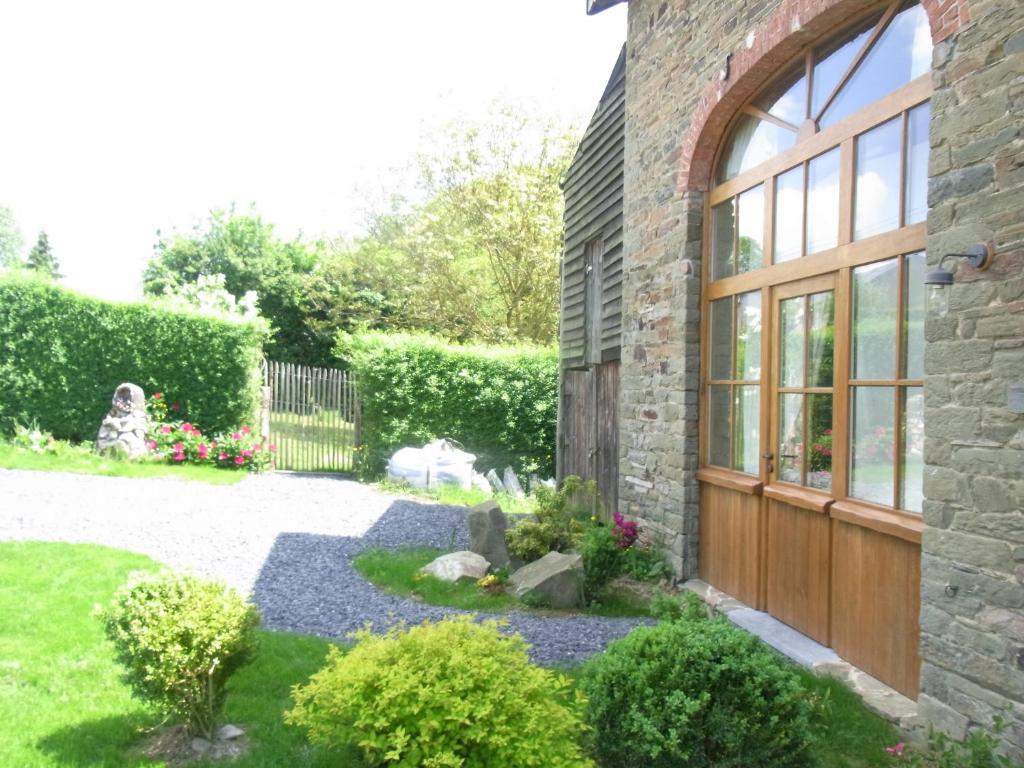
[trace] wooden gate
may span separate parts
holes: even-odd
[[[353,469],[354,452],[360,441],[359,406],[354,378],[351,372],[269,361],[263,361],[264,386],[263,431],[277,450],[276,465],[278,469],[301,471],[344,472]]]
[[[561,460],[559,481],[567,475],[574,475],[597,482],[599,498],[604,512],[608,515],[617,510],[618,472],[618,427],[619,361],[613,361],[581,370],[569,369],[562,371],[560,456]]]

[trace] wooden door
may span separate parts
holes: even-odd
[[[778,286],[772,290],[770,387],[768,396],[770,417],[769,441],[765,457],[768,461],[768,483],[764,489],[766,525],[766,607],[768,612],[821,643],[829,644],[831,549],[829,509],[834,501],[830,445],[833,425],[833,387],[835,344],[835,274],[829,274]]]

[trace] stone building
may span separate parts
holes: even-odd
[[[579,329],[563,326],[563,383],[615,360],[615,417],[585,416],[597,406],[563,391],[559,446],[564,455],[590,430],[588,457],[610,449],[590,423],[617,420],[617,507],[651,531],[680,579],[698,578],[809,636],[917,703],[920,717],[958,736],[1003,710],[1011,722],[1007,744],[1024,751],[1024,4],[1017,0],[924,0],[920,3],[834,0],[629,0],[621,119],[588,130],[620,131],[623,152],[600,152],[617,138],[586,141],[573,166],[595,175],[602,163],[621,167],[621,249],[610,256],[622,278],[617,348],[589,358],[579,339],[610,337],[600,295],[585,300],[587,272],[610,273],[599,243],[605,224],[567,248],[563,272],[563,315],[577,309]],[[568,184],[567,207],[588,211],[593,188]],[[588,0],[592,14],[617,0]]]

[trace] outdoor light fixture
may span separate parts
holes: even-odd
[[[927,272],[924,281],[927,288],[927,304],[941,317],[945,317],[949,310],[949,291],[945,289],[954,283],[954,273],[942,267],[948,258],[961,258],[966,259],[969,265],[979,271],[987,268],[991,254],[991,249],[989,245],[984,243],[979,243],[972,246],[964,253],[952,253],[944,255],[941,259],[936,269]]]

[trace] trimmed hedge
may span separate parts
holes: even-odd
[[[264,323],[238,322],[166,310],[143,304],[115,303],[92,298],[34,279],[11,275],[0,279],[0,428],[10,429],[11,420],[32,421],[61,439],[92,440],[108,410],[115,387],[124,382],[136,383],[148,394],[161,390],[168,402],[181,404],[182,413],[212,435],[250,421],[257,411],[259,396],[258,368],[267,332]]]
[[[399,447],[419,446],[434,438],[445,437],[457,440],[478,457],[477,469],[502,468],[510,464],[519,472],[537,471],[547,477],[554,475],[558,386],[558,351],[552,348],[520,347],[513,348],[458,345],[429,336],[370,332],[356,336],[340,335],[335,352],[350,365],[355,374],[361,402],[365,469],[374,474],[383,470],[386,459]]]

